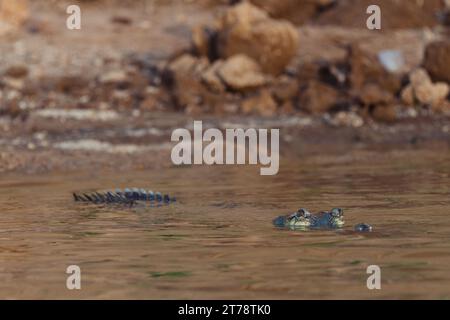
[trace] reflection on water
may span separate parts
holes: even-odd
[[[0,298],[271,298],[275,299],[324,298],[450,298],[450,157],[442,153],[429,154],[425,157],[406,151],[391,157],[361,157],[352,153],[340,157],[300,159],[282,162],[277,177],[260,176],[256,167],[178,167],[163,171],[36,176],[30,177],[6,176],[0,180]],[[179,200],[175,205],[156,207],[103,207],[73,203],[71,191],[125,187],[147,187],[176,195]],[[277,229],[270,223],[274,217],[304,207],[314,211],[337,207],[345,208],[346,226],[343,230],[327,231],[294,231]],[[371,264],[380,265],[382,273],[382,289],[370,291],[366,287],[366,267]],[[82,276],[82,290],[66,290],[66,267],[73,264],[80,265]],[[363,221],[374,226],[373,233],[354,233],[351,226]]]

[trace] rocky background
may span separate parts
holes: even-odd
[[[349,141],[387,142],[403,134],[399,143],[438,138],[448,141],[450,108],[450,2],[446,0],[354,0],[278,0],[224,1],[202,0],[178,1],[138,0],[134,1],[94,0],[79,1],[82,11],[82,30],[68,30],[65,26],[67,1],[0,0],[0,171],[28,170],[43,171],[56,168],[77,167],[83,162],[84,152],[102,154],[118,153],[128,160],[128,154],[139,151],[150,141],[161,147],[161,143],[169,141],[171,127],[184,126],[188,119],[210,118],[213,123],[233,119],[278,120],[276,126],[311,127],[311,135],[332,142],[338,131]],[[371,3],[380,5],[382,12],[382,31],[366,29],[366,9]],[[358,128],[357,134],[349,134],[348,128]],[[65,160],[57,161],[53,152],[57,152]]]

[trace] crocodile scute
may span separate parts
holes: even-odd
[[[148,191],[144,189],[131,188],[127,188],[122,191],[121,189],[117,189],[114,191],[97,192],[87,193],[78,193],[74,192],[73,195],[75,202],[80,202],[100,204],[127,204],[132,205],[139,202],[145,202],[159,204],[168,204],[176,201],[176,198],[159,192]]]

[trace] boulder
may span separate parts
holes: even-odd
[[[201,74],[201,78],[204,84],[212,91],[217,93],[221,93],[225,91],[225,85],[221,79],[218,72],[222,67],[224,63],[222,60],[218,60],[215,62]]]
[[[220,67],[217,71],[218,75],[227,86],[236,91],[244,91],[262,86],[268,82],[268,78],[263,74],[260,65],[252,59],[242,53],[228,58]]]
[[[23,78],[27,76],[29,72],[29,70],[27,66],[26,65],[16,64],[18,65],[13,65],[7,68],[4,73],[4,76],[15,78]]]
[[[99,81],[104,84],[114,84],[126,82],[128,79],[127,73],[123,70],[117,69],[119,70],[112,70],[104,73],[99,77]]]
[[[439,41],[430,43],[426,48],[425,52],[424,63],[424,67],[432,77],[434,81],[444,81],[450,83],[450,41]]]
[[[439,111],[445,103],[450,92],[450,88],[448,84],[444,82],[439,82],[433,83],[425,70],[421,68],[418,68],[409,75],[410,84],[404,88],[401,94],[402,101],[409,106],[419,103],[418,104],[431,106],[434,111]]]
[[[198,74],[203,71],[209,66],[209,62],[204,58],[198,58],[186,53],[181,55],[177,57],[169,63],[166,69],[170,72],[173,78],[177,78],[187,76],[191,76],[195,74]]]
[[[407,106],[414,106],[415,102],[415,98],[414,91],[412,85],[408,85],[402,90],[401,95],[401,99],[406,105]]]
[[[269,90],[263,89],[255,95],[243,100],[241,107],[241,111],[245,114],[255,114],[268,117],[275,115],[277,109],[277,105],[271,94]]]
[[[314,114],[319,114],[330,111],[338,102],[339,98],[339,92],[332,87],[322,83],[318,81],[311,81],[304,90],[300,93],[300,98],[299,102],[300,108]]]
[[[372,117],[376,120],[382,122],[386,122],[390,123],[395,121],[397,118],[397,111],[394,105],[376,105],[372,111]]]
[[[209,66],[209,61],[205,58],[198,58],[186,53],[179,56],[169,62],[164,71],[164,81],[177,108],[185,111],[190,110],[195,110],[199,109],[204,100],[204,96],[208,91],[201,81],[201,75]]]
[[[11,25],[17,27],[21,26],[29,17],[30,13],[29,12],[28,4],[28,0],[0,0],[0,22],[6,23]]]
[[[223,58],[228,58],[238,54],[244,54],[252,58],[261,65],[263,72],[275,75],[281,74],[297,53],[299,45],[299,36],[297,30],[290,22],[272,19],[265,11],[247,2],[243,2],[228,9],[223,15],[219,23],[218,34],[218,54]]]
[[[192,32],[191,38],[194,53],[199,56],[203,56],[208,57],[212,61],[213,61],[219,58],[217,40],[217,32],[214,28],[202,25],[198,25],[193,27]]]
[[[280,103],[291,102],[298,96],[300,89],[299,91],[300,86],[298,81],[296,78],[292,78],[287,76],[281,76],[275,81],[271,88],[274,98]]]
[[[351,73],[350,74],[350,85],[355,92],[361,92],[367,84],[375,84],[381,89],[394,95],[397,94],[401,87],[401,76],[398,74],[390,72],[384,68],[377,57],[369,52],[363,50],[357,45],[353,45],[350,50],[349,61]]]
[[[367,106],[381,104],[387,104],[393,101],[394,97],[391,93],[387,91],[382,89],[379,85],[371,83],[369,83],[364,86],[361,92],[360,97],[362,102]]]

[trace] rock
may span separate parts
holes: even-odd
[[[27,115],[27,111],[21,109],[17,100],[13,100],[2,104],[1,108],[0,109],[0,116],[4,115],[8,115],[12,118],[19,118],[17,117],[25,118]]]
[[[363,118],[354,112],[350,112],[340,111],[331,119],[330,123],[336,126],[357,127],[361,127],[364,123],[364,122]]]
[[[440,41],[430,43],[426,48],[425,52],[424,61],[424,67],[430,74],[434,81],[444,81],[450,83],[450,40]]]
[[[26,0],[0,0],[0,22],[4,22],[13,26],[18,27],[22,25],[29,18],[30,12],[29,14],[28,1]]]
[[[198,26],[194,26],[191,33],[192,41],[193,46],[196,54],[202,56],[209,56],[209,47],[210,39],[208,36],[207,31],[207,27],[199,25]]]
[[[281,105],[280,109],[280,113],[284,115],[290,115],[295,113],[296,111],[296,109],[294,103],[291,101],[286,101]]]
[[[336,88],[344,90],[348,90],[349,74],[349,69],[348,64],[344,61],[334,61],[320,60],[316,63],[317,65],[316,69],[316,74],[311,74],[309,78],[319,78],[319,80]]]
[[[3,85],[7,87],[16,90],[21,91],[23,90],[25,86],[25,82],[24,79],[20,78],[4,77],[2,83],[3,81]]]
[[[201,26],[195,26],[192,30],[192,42],[194,50],[197,55],[202,56],[208,57],[212,62],[220,57],[219,56],[217,50],[217,31],[212,28],[205,26],[199,25]]]
[[[395,72],[399,72],[403,67],[405,63],[405,61],[402,52],[398,50],[383,50],[378,53],[378,58],[380,62],[387,71],[395,73]]]
[[[268,81],[267,77],[262,73],[261,68],[257,62],[243,54],[238,54],[226,60],[220,67],[217,72],[220,77],[225,84],[234,90],[243,91],[256,88],[265,85]]]
[[[148,87],[145,91],[143,99],[140,104],[140,109],[143,111],[156,111],[156,110],[160,111],[165,109],[170,106],[171,108],[173,104],[168,91],[158,87]]]
[[[29,72],[29,71],[27,67],[23,65],[15,65],[6,69],[4,73],[5,76],[15,78],[23,78],[27,76]]]
[[[300,98],[299,102],[300,108],[308,111],[314,114],[318,114],[330,111],[338,102],[339,98],[339,92],[332,87],[317,81],[311,81],[304,90],[300,93]]]
[[[203,96],[206,90],[206,88],[201,84],[199,80],[195,78],[194,79],[185,77],[183,78],[179,78],[176,85],[173,89],[173,93],[174,99],[178,108],[185,109],[189,107],[198,106],[203,103]]]
[[[276,100],[280,103],[291,101],[297,97],[299,93],[300,89],[299,83],[297,79],[284,76],[280,76],[276,81],[271,88],[273,94]]]
[[[208,59],[204,57],[197,58],[189,54],[183,54],[170,62],[166,68],[166,77],[170,79],[165,81],[168,90],[177,108],[181,109],[190,114],[196,114],[200,109],[204,112],[210,111],[214,108],[215,100],[215,96],[207,86],[212,84],[212,79],[214,71],[208,70],[213,67],[210,65]]]
[[[228,58],[237,54],[245,54],[252,58],[260,64],[264,72],[276,75],[281,73],[296,55],[299,45],[299,36],[297,30],[290,22],[271,19],[266,12],[247,2],[243,2],[228,9],[223,15],[219,24],[218,33],[218,53],[223,58]]]
[[[169,64],[167,68],[169,70],[175,74],[189,74],[193,72],[195,68],[198,63],[198,59],[195,57],[189,54],[184,54],[171,61]]]
[[[269,117],[275,115],[277,109],[277,105],[271,94],[269,90],[263,89],[255,95],[244,100],[241,105],[241,109],[244,114],[257,114],[263,116]]]
[[[133,21],[130,17],[126,16],[118,15],[114,15],[116,16],[111,17],[111,22],[115,24],[126,25],[131,25]]]
[[[127,75],[125,71],[121,70],[113,70],[101,75],[99,79],[100,82],[106,84],[115,84],[128,81],[127,80]]]
[[[448,0],[443,0],[445,7],[444,9],[441,13],[441,20],[444,25],[449,26],[450,26],[450,1]]]
[[[71,151],[78,150],[105,153],[111,153],[115,154],[119,153],[130,154],[144,150],[145,150],[145,147],[137,145],[131,144],[112,144],[108,142],[101,141],[94,139],[82,139],[78,140],[71,140],[59,142],[54,144],[54,147],[59,149]]]
[[[421,68],[419,68],[412,71],[409,76],[409,79],[412,86],[415,89],[422,85],[430,84],[432,83],[427,71]]]
[[[171,75],[172,80],[176,81],[181,78],[188,77],[188,78],[199,77],[209,67],[209,63],[207,59],[203,57],[199,58],[193,56],[189,54],[183,54],[170,62],[166,68]]]
[[[232,95],[221,93],[217,94],[212,92],[208,90],[204,90],[206,91],[202,93],[202,106],[203,112],[213,112],[216,114],[230,113],[230,111],[234,108],[235,112],[237,108],[237,103],[234,102],[234,96]]]
[[[158,100],[153,97],[149,96],[151,97],[147,97],[141,102],[140,107],[140,109],[143,111],[152,111],[161,110],[161,104],[159,104]]]
[[[375,56],[369,52],[364,51],[357,45],[353,45],[350,50],[349,56],[350,70],[351,70],[350,77],[350,83],[352,88],[355,92],[359,92],[368,84],[375,84],[384,90],[394,95],[397,94],[401,87],[401,76],[397,74],[392,73],[385,69],[376,56]]]
[[[1,37],[10,33],[14,30],[14,28],[8,24],[0,20],[0,37]]]
[[[365,105],[367,106],[379,104],[387,104],[393,101],[394,97],[391,93],[387,91],[382,89],[379,85],[373,83],[369,83],[364,86],[360,95],[360,98],[364,104]]]
[[[37,110],[34,115],[45,118],[50,118],[67,120],[90,121],[111,121],[115,120],[119,118],[119,114],[117,112],[110,110],[96,110],[74,109],[67,110],[63,109],[50,108],[46,109]]]
[[[79,75],[66,75],[56,80],[55,87],[56,90],[67,94],[68,93],[73,93],[81,90],[89,86],[89,81]]]
[[[445,101],[449,93],[449,84],[442,82],[441,83],[431,84],[425,84],[418,87],[414,90],[417,100],[421,103],[425,105],[430,105],[434,109],[438,109],[440,104]]]
[[[325,83],[327,83],[326,81],[322,81],[321,77],[320,76],[320,72],[321,68],[320,63],[311,62],[307,62],[302,64],[301,64],[296,72],[296,77],[299,83],[299,85],[306,85],[312,80],[320,80]]]
[[[190,116],[199,116],[203,114],[204,112],[204,111],[199,105],[195,105],[191,104],[185,107],[185,113]]]
[[[401,95],[401,100],[408,106],[414,106],[415,102],[415,98],[414,91],[412,85],[408,85],[402,90]]]
[[[212,65],[202,73],[201,78],[204,83],[211,91],[215,92],[220,93],[225,91],[225,86],[220,77],[218,73],[218,72],[222,67],[224,62],[222,60],[218,60]]]
[[[432,98],[433,85],[430,83],[424,83],[417,86],[413,86],[414,90],[414,94],[417,101],[421,103],[423,105],[427,105],[431,104]]]
[[[433,110],[439,110],[450,93],[450,88],[448,84],[444,82],[438,82],[433,84],[429,76],[425,70],[420,67],[409,74],[410,84],[401,92],[402,101],[409,105],[413,105],[417,102],[423,105],[427,105],[431,106]]]
[[[447,117],[450,116],[450,101],[444,101],[443,103],[436,108],[435,109],[436,112],[439,112],[447,116]]]
[[[383,122],[387,122],[389,123],[394,122],[397,118],[397,112],[395,106],[391,105],[376,105],[372,111],[372,116],[375,120]]]

